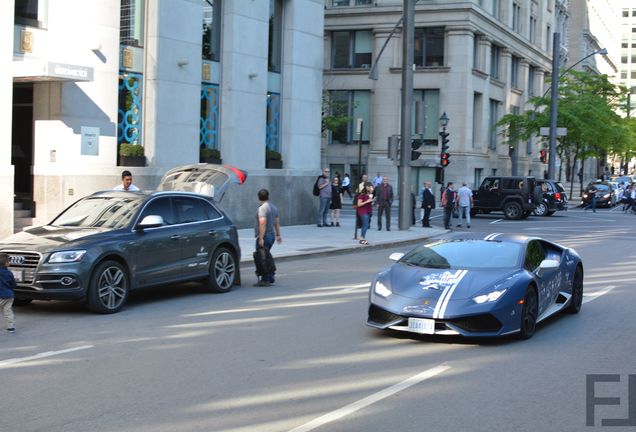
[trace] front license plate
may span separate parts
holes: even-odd
[[[423,334],[434,334],[435,330],[435,320],[430,319],[412,318],[408,318],[408,331]]]
[[[17,283],[18,282],[22,282],[23,280],[23,270],[11,270],[12,273]]]

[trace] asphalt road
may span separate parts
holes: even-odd
[[[206,294],[195,283],[134,294],[126,308],[116,315],[90,315],[80,304],[39,301],[28,307],[16,308],[18,333],[0,335],[0,431],[233,431],[528,431],[635,430],[635,426],[601,427],[601,419],[636,419],[636,404],[627,407],[627,379],[635,370],[636,323],[632,311],[636,298],[633,288],[636,275],[634,237],[635,216],[603,209],[593,214],[577,209],[545,218],[532,217],[525,221],[505,221],[495,214],[474,218],[471,230],[479,232],[515,232],[538,235],[576,249],[585,263],[585,302],[579,316],[561,315],[541,325],[532,340],[471,340],[386,333],[365,327],[368,282],[376,271],[389,263],[387,256],[396,250],[374,250],[280,263],[275,287],[244,286],[224,295]],[[586,427],[586,376],[593,374],[616,374],[621,382],[597,383],[592,397],[620,397],[620,405],[595,407],[594,427]]]

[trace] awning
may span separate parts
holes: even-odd
[[[32,82],[55,81],[84,82],[93,81],[93,68],[84,66],[59,63],[55,62],[46,62],[35,60],[27,60],[23,61],[13,61],[13,82]]]

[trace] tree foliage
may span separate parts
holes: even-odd
[[[627,97],[627,88],[610,83],[606,75],[599,75],[575,71],[569,71],[560,77],[559,84],[557,127],[567,128],[567,135],[559,137],[556,150],[560,157],[575,164],[577,159],[592,157],[603,159],[611,155],[619,155],[624,158],[626,154],[633,154],[636,147],[636,124],[633,119],[623,118],[618,114],[619,109],[626,113]],[[529,98],[529,109],[519,114],[506,114],[496,125],[503,128],[503,134],[508,145],[512,147],[520,140],[526,140],[533,136],[539,136],[539,129],[550,125],[550,94],[548,91],[544,96]],[[547,147],[548,137],[541,137]]]

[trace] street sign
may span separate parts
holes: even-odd
[[[550,128],[548,127],[541,127],[540,130],[540,135],[543,136],[549,136],[550,134]],[[567,128],[557,128],[557,131],[556,135],[559,136],[566,136],[567,134]]]

